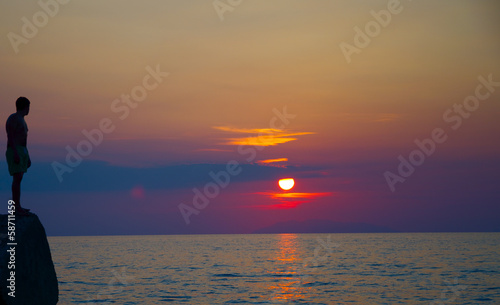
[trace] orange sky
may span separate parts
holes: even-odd
[[[398,145],[436,125],[443,110],[468,95],[474,88],[478,75],[499,71],[500,46],[494,12],[498,7],[495,1],[484,1],[479,4],[473,1],[401,2],[402,12],[392,16],[391,23],[359,54],[352,55],[352,62],[348,65],[339,47],[340,42],[353,43],[355,25],[361,28],[373,18],[369,11],[387,9],[387,1],[336,2],[328,1],[253,1],[242,4],[220,21],[212,5],[204,1],[186,3],[182,1],[159,2],[85,1],[61,5],[58,14],[27,44],[21,44],[17,55],[6,38],[8,32],[21,33],[22,16],[31,16],[41,9],[35,4],[1,3],[1,22],[4,40],[0,61],[3,72],[0,77],[2,85],[0,112],[6,115],[12,111],[12,103],[19,94],[33,98],[35,114],[30,121],[36,127],[32,141],[68,144],[84,129],[94,127],[100,118],[111,116],[110,103],[140,83],[146,66],[160,65],[162,70],[172,73],[109,137],[109,141],[143,139],[160,140],[172,138],[195,142],[200,149],[219,144],[212,127],[231,126],[235,128],[267,128],[274,107],[287,106],[290,112],[300,115],[289,128],[294,132],[316,132],[316,141],[323,150],[333,143],[341,143],[343,147],[368,143],[397,128],[399,133],[391,135],[390,145]],[[494,116],[485,115],[475,129],[493,122]],[[499,106],[489,105],[487,113],[498,113]]]

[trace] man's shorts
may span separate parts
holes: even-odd
[[[20,159],[20,162],[16,164],[14,161],[14,153],[12,148],[8,146],[6,153],[6,157],[8,165],[9,172],[11,176],[12,176],[17,173],[23,173],[27,172],[29,160],[29,156],[27,148],[24,146],[16,146],[17,151]]]

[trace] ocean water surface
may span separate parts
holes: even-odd
[[[400,233],[374,234],[279,234],[257,235],[199,235],[48,237],[59,282],[60,298],[59,304],[274,304],[500,304],[500,233]]]

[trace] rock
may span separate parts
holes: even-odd
[[[39,219],[35,214],[31,213],[27,216],[16,217],[14,222],[15,226],[15,243],[18,244],[13,246],[6,244],[13,241],[8,240],[8,215],[0,215],[0,305],[48,305],[57,304],[58,300],[58,284],[49,246],[44,228]],[[14,282],[15,286],[14,294],[12,294],[13,287],[9,288],[11,278],[15,278]],[[14,258],[15,268],[10,263]],[[10,275],[13,270],[15,272],[14,276]],[[7,252],[12,249],[16,252]]]

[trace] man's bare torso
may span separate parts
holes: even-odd
[[[19,146],[27,146],[27,138],[28,128],[23,116],[16,113],[10,115],[6,123],[6,127],[8,139],[8,147]]]

